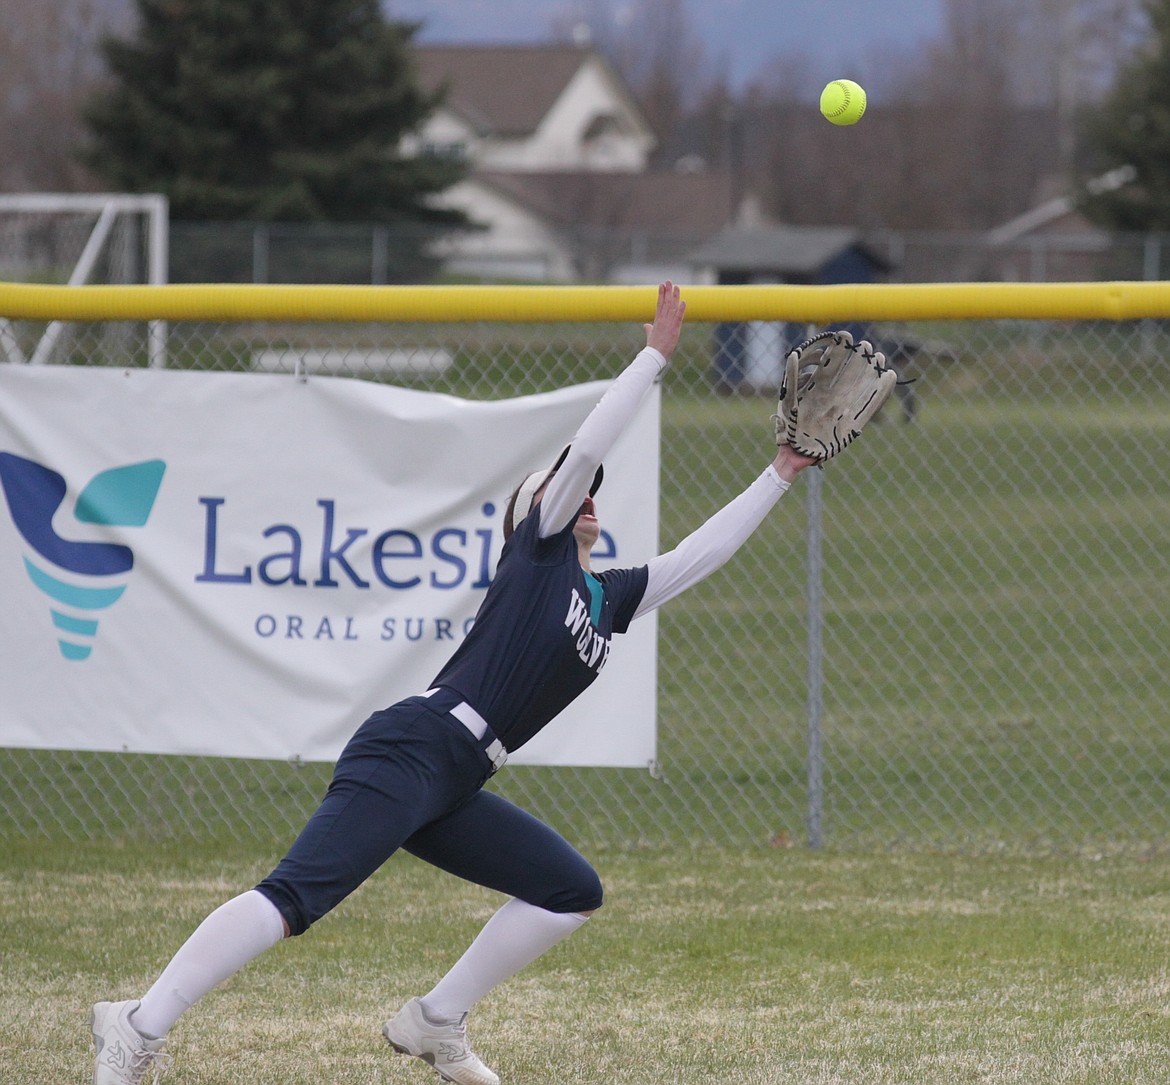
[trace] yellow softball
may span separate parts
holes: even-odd
[[[845,79],[840,79],[829,82],[822,92],[820,99],[820,112],[833,124],[843,126],[853,125],[860,120],[866,109],[866,93],[860,85],[853,81]]]

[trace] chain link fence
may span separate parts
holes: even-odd
[[[690,281],[718,273],[695,256],[711,238],[679,232],[582,229],[561,232],[543,246],[504,251],[470,234],[407,225],[216,223],[176,222],[169,225],[171,282],[297,283],[405,283],[429,281],[437,273],[472,279],[537,282],[579,281],[625,283],[651,282],[670,275]],[[886,262],[889,280],[909,283],[997,281],[1008,282],[1051,282],[1113,280],[1161,281],[1170,265],[1170,234],[1082,230],[1055,233],[1035,230],[1019,233],[1000,231],[858,231],[868,250]],[[792,271],[794,281],[806,281],[810,270]]]
[[[679,281],[713,281],[720,271],[698,255],[712,238],[683,231],[571,227],[504,248],[477,229],[461,230],[419,223],[303,223],[171,221],[161,196],[0,194],[0,278],[34,282],[106,282],[382,284],[426,282],[443,279],[497,281],[646,283],[672,275]],[[1068,225],[1058,200],[995,230],[931,231],[857,230],[857,240],[886,265],[883,277],[903,283],[978,282],[1059,282],[1120,280],[1162,281],[1170,264],[1170,233],[1109,232]],[[797,281],[817,281],[822,269],[806,267],[799,261],[785,272],[782,260],[769,272]]]
[[[703,843],[759,847],[936,848],[983,852],[1159,851],[1170,837],[1170,625],[1166,622],[1170,520],[1170,337],[1163,323],[965,322],[870,327],[909,379],[862,440],[822,472],[807,472],[731,564],[662,610],[659,632],[659,753],[658,771],[508,767],[490,785],[582,843],[643,847]],[[188,324],[170,324],[165,357],[174,368],[231,372],[317,364],[331,377],[388,381],[469,398],[508,398],[617,374],[641,344],[641,329],[623,324]],[[192,837],[290,839],[325,790],[330,766],[232,760],[0,749],[0,833],[143,840]],[[750,322],[689,325],[663,388],[661,546],[666,550],[756,476],[773,454],[770,418],[781,353],[803,326]],[[53,363],[131,367],[146,364],[146,327],[69,323],[57,337]],[[45,325],[15,320],[5,329],[29,358]]]

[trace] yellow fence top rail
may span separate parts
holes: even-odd
[[[0,317],[10,319],[82,321],[145,320],[240,322],[570,322],[647,321],[652,318],[656,293],[653,286],[363,286],[214,284],[70,286],[0,283]],[[844,321],[903,321],[965,319],[1121,320],[1170,317],[1170,282],[1117,281],[1039,284],[971,283],[804,286],[683,286],[691,322],[767,320],[822,324]]]

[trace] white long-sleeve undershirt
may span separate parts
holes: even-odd
[[[744,491],[712,516],[673,549],[652,559],[647,563],[648,579],[646,590],[634,616],[635,620],[665,603],[718,569],[742,546],[791,485],[780,478],[771,464],[761,475]]]
[[[550,481],[541,500],[540,537],[546,538],[558,532],[577,518],[599,465],[630,422],[653,383],[668,366],[668,361],[657,349],[645,347],[610,386],[582,424],[573,438],[564,462]]]
[[[574,436],[564,462],[550,481],[541,500],[541,537],[550,537],[576,519],[600,463],[635,414],[649,388],[667,367],[668,361],[657,349],[645,347],[608,389]],[[634,617],[650,612],[719,569],[747,540],[791,485],[780,478],[771,465],[746,489],[671,550],[648,561],[648,585]]]

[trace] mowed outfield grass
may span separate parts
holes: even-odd
[[[1164,864],[1128,858],[1076,860],[915,855],[819,855],[796,850],[638,852],[603,848],[591,856],[607,885],[607,905],[578,934],[488,996],[471,1016],[475,1045],[507,1085],[650,1083],[774,1085],[1071,1085],[1162,1085],[1170,1075],[1170,881]],[[393,1054],[380,1039],[381,1022],[406,998],[429,988],[498,905],[499,897],[399,856],[309,934],[278,947],[206,998],[174,1030],[168,1085],[420,1085],[439,1080],[423,1065]],[[141,994],[177,945],[208,911],[264,874],[271,856],[254,847],[143,847],[6,842],[0,846],[0,1007],[0,1082],[10,1085],[87,1082],[92,1051],[86,1022],[92,1001]]]

